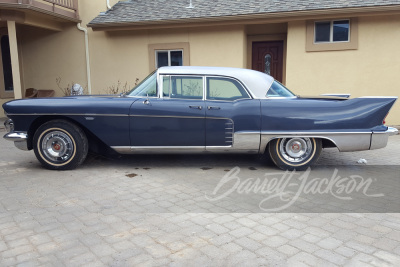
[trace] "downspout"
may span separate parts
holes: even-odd
[[[86,28],[83,27],[82,28],[80,22],[79,24],[78,22],[77,27],[79,30],[84,32],[85,38],[85,46],[86,62],[86,66],[88,85],[88,93],[90,96],[92,92],[91,87],[91,74],[89,56],[88,36],[88,33]]]
[[[107,9],[109,9],[107,10],[111,9],[110,3],[109,0],[106,0]]]

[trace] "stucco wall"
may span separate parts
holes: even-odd
[[[362,17],[358,19],[358,30],[359,44],[357,50],[318,52],[305,52],[306,22],[290,22],[288,26],[287,59],[287,75],[286,85],[298,94],[309,95],[328,93],[351,93],[352,97],[367,96],[400,96],[400,82],[398,78],[400,71],[400,16],[368,17]],[[387,124],[400,125],[400,101],[397,101],[386,120]]]
[[[88,81],[87,83],[85,52],[84,39],[84,33],[78,30],[76,23],[65,23],[62,31],[60,32],[42,29],[37,27],[19,26],[19,41],[20,45],[23,77],[23,84],[24,88],[33,87],[39,89],[54,89],[56,92],[56,96],[63,96],[62,91],[58,89],[56,82],[56,78],[61,78],[60,86],[65,87],[74,83],[78,83],[87,89]],[[97,1],[79,1],[79,10],[82,21],[81,25],[85,28],[87,23],[101,12],[106,11],[106,0]],[[118,0],[110,0],[111,5],[115,4]],[[88,28],[89,38],[93,32]]]
[[[207,66],[218,66],[245,67],[245,54],[246,44],[245,31],[244,26],[238,26],[212,27],[177,29],[148,30],[134,31],[133,30],[104,32],[100,31],[93,31],[89,28],[89,40],[91,67],[92,83],[92,93],[106,93],[111,86],[116,86],[119,81],[123,86],[126,82],[131,88],[134,84],[137,77],[141,80],[147,76],[150,70],[149,53],[149,44],[154,44],[175,43],[184,42],[189,43],[190,49],[190,65]],[[80,1],[80,9],[82,21],[82,25],[86,25],[93,18],[106,9],[96,1]],[[115,4],[118,0],[110,0],[111,5]]]
[[[184,54],[184,57],[190,56],[190,65],[195,66],[220,66],[241,67],[245,67],[245,40],[244,27],[240,26],[230,26],[226,27],[213,27],[180,29],[129,31],[95,32],[91,32],[90,37],[90,50],[91,56],[93,92],[104,93],[109,86],[116,85],[119,80],[124,85],[127,81],[129,85],[133,85],[136,78],[142,79],[148,75],[150,70],[149,49],[149,44],[189,43],[190,49],[189,55]]]
[[[38,89],[54,89],[57,96],[63,96],[62,91],[58,89],[56,82],[56,78],[61,78],[61,85],[66,87],[70,83],[80,83],[84,88],[87,84],[85,61],[85,53],[83,39],[83,33],[77,30],[75,25],[65,26],[64,31],[58,32],[27,26],[23,26],[20,32],[20,43],[23,78],[24,89],[32,87]]]
[[[3,117],[4,111],[2,107],[1,109],[1,107],[4,103],[9,101],[14,99],[2,99],[0,98],[0,117]]]

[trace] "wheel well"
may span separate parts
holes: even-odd
[[[337,147],[335,143],[332,140],[324,138],[321,138],[322,143],[322,147],[325,148]]]
[[[74,124],[81,128],[84,132],[88,140],[89,146],[89,150],[99,153],[110,153],[113,151],[106,145],[95,135],[84,126],[78,122],[70,118],[62,116],[42,116],[33,121],[28,131],[28,149],[33,149],[33,137],[38,128],[45,123],[54,120],[64,120]]]
[[[331,140],[326,138],[320,137],[314,137],[317,139],[321,139],[323,149],[324,148],[328,148],[337,147],[335,143]],[[277,139],[282,137],[273,137],[275,138],[271,138],[266,145],[265,153],[266,152],[268,151],[268,148],[272,140]],[[302,137],[300,136],[295,136],[298,137]]]

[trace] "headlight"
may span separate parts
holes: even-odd
[[[7,132],[13,132],[14,130],[14,124],[12,120],[13,119],[9,119],[5,121],[4,124],[5,128]]]

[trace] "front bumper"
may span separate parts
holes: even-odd
[[[388,140],[389,136],[396,135],[398,134],[398,130],[397,129],[392,127],[388,127],[388,128],[386,131],[382,132],[373,132],[371,136],[371,141],[370,150],[382,148],[386,147]]]
[[[15,146],[18,148],[22,150],[28,150],[27,139],[28,141],[28,136],[26,132],[14,132],[14,129],[12,120],[8,119],[4,124],[7,131],[9,131],[8,133],[4,135],[4,138],[9,141],[13,141]]]

